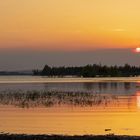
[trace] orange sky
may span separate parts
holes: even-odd
[[[39,49],[44,48],[48,50],[90,50],[98,48],[130,48],[135,47],[140,44],[140,0],[2,0],[0,3],[0,48],[28,48]]]

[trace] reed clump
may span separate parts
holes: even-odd
[[[21,91],[23,90],[14,91],[8,90],[10,91],[6,91],[0,92],[0,104],[5,105],[12,105],[18,107],[24,108],[35,107],[42,107],[40,106],[46,107],[59,106],[63,105],[82,106],[82,107],[86,106],[90,106],[102,105],[106,106],[111,102],[117,103],[117,96],[113,95],[104,95],[90,92],[70,91],[67,92],[63,91],[45,91],[41,90],[39,91],[35,90],[31,91]]]

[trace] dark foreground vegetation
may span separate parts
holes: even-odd
[[[0,140],[140,140],[140,137],[134,136],[119,136],[113,135],[97,136],[90,135],[80,136],[67,136],[53,135],[49,136],[51,135],[22,135],[10,134],[12,135],[8,134],[1,134],[0,136]]]
[[[89,65],[77,67],[51,67],[47,65],[41,71],[37,70],[33,70],[33,75],[37,75],[48,76],[52,77],[55,76],[61,76],[59,77],[70,76],[87,77],[130,77],[139,76],[140,74],[140,67],[132,66],[126,64],[123,66],[110,66],[102,65],[92,64],[94,65]]]

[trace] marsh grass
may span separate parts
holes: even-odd
[[[101,105],[106,106],[111,103],[115,103],[116,104],[118,100],[117,96],[113,95],[107,95],[97,94],[90,92],[74,92],[52,91],[23,91],[17,90],[19,91],[14,91],[8,90],[10,91],[6,91],[0,92],[0,104],[3,105],[12,105],[18,107],[24,108],[37,107],[41,107],[41,106],[45,107],[60,106],[65,105],[80,106],[84,107],[85,106],[90,106]]]

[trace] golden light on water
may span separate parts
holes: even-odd
[[[140,94],[139,91],[136,95],[137,99],[137,108],[139,108],[140,110]]]
[[[7,131],[12,133],[41,134],[67,134],[72,135],[95,134],[106,134],[105,129],[107,128],[111,129],[111,132],[117,134],[130,135],[138,135],[140,130],[139,123],[140,123],[140,119],[139,118],[140,112],[138,111],[139,107],[140,98],[139,97],[139,93],[135,95],[137,96],[129,95],[131,96],[118,96],[117,100],[119,104],[114,104],[114,102],[109,102],[111,103],[107,106],[82,107],[73,107],[67,106],[47,108],[40,108],[32,109],[34,108],[25,109],[17,108],[10,106],[0,106],[0,114],[1,112],[0,121],[0,125],[3,130],[3,131]],[[3,122],[8,122],[4,125]]]

